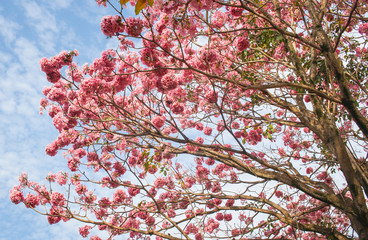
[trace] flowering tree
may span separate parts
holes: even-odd
[[[368,239],[368,179],[367,150],[368,124],[367,115],[368,21],[366,0],[180,0],[130,1],[139,4],[136,17],[126,17],[123,13],[126,1],[108,1],[98,0],[98,4],[110,7],[116,11],[115,15],[103,17],[100,30],[108,37],[117,38],[120,44],[116,50],[107,50],[91,64],[77,66],[73,61],[78,51],[63,52],[53,58],[41,60],[41,67],[52,86],[45,88],[41,106],[47,110],[60,134],[46,149],[47,154],[53,156],[63,150],[70,171],[50,174],[47,178],[53,188],[30,181],[25,174],[19,177],[21,183],[10,191],[10,200],[16,204],[23,202],[25,206],[47,215],[50,224],[75,219],[87,224],[78,230],[83,237],[87,237],[92,227],[107,232],[112,237],[129,233],[132,240],[152,236],[158,239],[243,239],[247,238],[328,239]],[[41,212],[40,204],[46,207],[46,212]],[[89,239],[98,240],[99,236],[93,236]],[[60,73],[65,66],[66,74]]]

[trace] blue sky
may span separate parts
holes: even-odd
[[[105,15],[113,13],[111,9],[97,6],[94,0],[14,0],[10,1],[1,1],[0,6],[0,124],[1,131],[0,138],[0,224],[3,228],[0,232],[0,240],[20,239],[24,240],[53,239],[83,239],[78,233],[78,222],[70,221],[65,224],[49,225],[46,218],[20,205],[15,205],[11,203],[8,196],[10,188],[17,184],[18,175],[26,171],[31,180],[44,183],[45,176],[50,172],[56,172],[65,168],[65,162],[60,154],[53,158],[47,157],[44,151],[45,146],[51,142],[57,135],[57,130],[52,126],[52,122],[46,111],[44,115],[39,115],[39,101],[42,96],[42,90],[44,86],[49,85],[44,74],[40,71],[39,60],[43,57],[49,57],[57,55],[60,51],[78,49],[80,56],[74,60],[82,66],[85,62],[91,62],[100,55],[102,50],[110,48],[116,48],[116,42],[107,39],[100,31],[100,19]]]

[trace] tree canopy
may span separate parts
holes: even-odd
[[[35,183],[25,174],[19,177],[20,184],[9,191],[12,203],[24,205],[46,215],[50,224],[73,219],[87,224],[79,230],[81,236],[99,240],[100,236],[89,236],[92,228],[107,232],[111,239],[127,234],[132,239],[368,239],[368,166],[367,162],[368,48],[368,2],[363,0],[197,0],[113,1],[97,0],[97,4],[107,7],[114,13],[101,19],[101,30],[107,37],[119,39],[119,47],[101,52],[101,57],[80,67],[72,60],[79,55],[77,51],[64,51],[54,57],[41,59],[41,67],[51,85],[43,89],[44,96],[40,105],[48,112],[60,136],[46,147],[47,155],[54,156],[59,152],[64,153],[69,171],[50,174],[44,183]],[[135,6],[136,16],[126,16],[126,9]]]

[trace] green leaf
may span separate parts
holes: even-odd
[[[270,140],[272,140],[272,136],[269,132],[267,135],[267,138]]]
[[[135,14],[138,15],[140,11],[144,8],[146,4],[146,0],[137,0],[137,2],[135,8]]]
[[[128,0],[119,0],[120,4],[123,5],[124,5],[128,2],[130,1]]]
[[[151,6],[152,7],[154,3],[154,0],[147,0],[147,1],[150,7]]]
[[[147,172],[150,166],[148,162],[145,162],[143,165],[146,172]]]

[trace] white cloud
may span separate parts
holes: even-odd
[[[13,41],[16,37],[16,32],[21,28],[20,25],[15,22],[12,21],[4,18],[4,17],[0,15],[0,35],[7,45],[8,44]]]
[[[43,2],[48,5],[51,9],[55,10],[68,8],[70,5],[72,1],[73,0],[55,0],[51,1],[47,0],[44,0]]]
[[[38,40],[43,49],[47,51],[54,51],[57,38],[55,34],[59,32],[59,31],[55,17],[45,6],[41,6],[32,0],[27,2],[23,2],[21,6],[22,6],[25,11],[25,16],[27,17],[29,25],[33,28],[30,30],[38,35]]]
[[[30,71],[34,73],[36,72],[40,72],[39,59],[40,61],[41,56],[40,51],[32,41],[23,37],[19,37],[21,38],[18,38],[14,45],[14,52],[18,58],[18,62],[22,67],[23,72],[30,72]]]
[[[110,14],[116,14],[115,12],[111,11],[111,8],[100,7],[96,7],[97,5],[95,1],[86,0],[82,1],[79,1],[84,3],[78,4],[77,7],[76,11],[78,11],[78,15],[89,23],[92,24],[100,24],[100,19],[104,16]]]
[[[26,12],[25,13],[26,17],[28,17],[39,32],[50,31],[57,32],[56,21],[55,17],[44,7],[42,7],[35,2],[33,1],[29,1],[22,4],[22,5]]]

